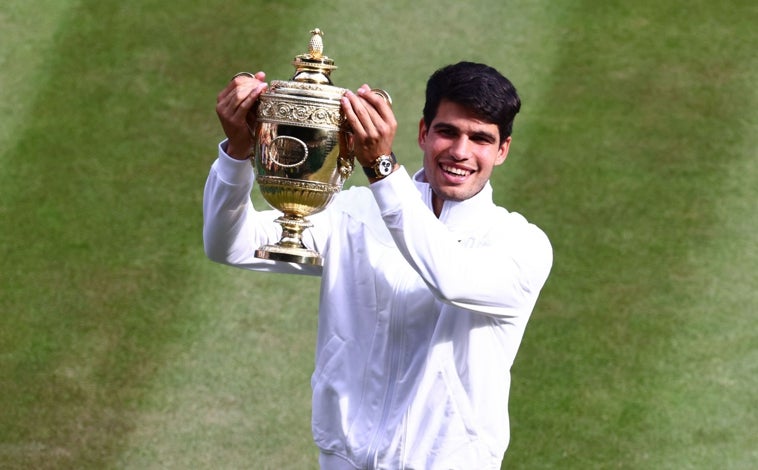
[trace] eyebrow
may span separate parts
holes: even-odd
[[[497,141],[497,137],[493,134],[489,132],[483,131],[478,131],[473,133],[470,137],[474,139],[482,139],[488,142],[492,143]],[[457,126],[444,122],[439,122],[433,125],[433,130],[438,131],[453,130],[458,133],[463,132]]]

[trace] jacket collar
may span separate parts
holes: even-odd
[[[471,198],[463,201],[444,201],[442,210],[439,219],[448,226],[467,226],[472,225],[477,226],[482,224],[482,213],[490,210],[496,206],[492,200],[493,190],[491,185],[488,180],[481,191]],[[423,168],[414,174],[413,180],[425,203],[430,210],[433,210],[432,205],[432,190],[430,185],[426,181]]]

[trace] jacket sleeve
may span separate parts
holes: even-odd
[[[537,227],[520,216],[495,207],[481,218],[481,236],[484,240],[473,247],[463,243],[428,208],[421,198],[412,180],[405,170],[401,170],[371,186],[385,222],[396,244],[407,261],[422,278],[437,298],[452,305],[490,315],[509,317],[530,313],[546,280],[552,265],[552,248],[546,235]],[[509,217],[508,223],[499,223],[486,219],[490,216]]]
[[[320,267],[304,266],[294,263],[277,262],[256,258],[254,254],[260,245],[277,243],[281,234],[281,227],[273,221],[282,213],[273,210],[255,211],[250,196],[254,181],[253,167],[248,160],[240,161],[229,157],[225,152],[225,141],[219,145],[219,154],[212,166],[205,185],[203,201],[203,238],[205,253],[213,261],[246,269],[285,273],[320,275]],[[315,244],[311,234],[307,234],[309,243]]]

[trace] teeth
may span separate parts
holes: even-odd
[[[450,173],[454,174],[458,176],[466,176],[468,173],[468,171],[461,169],[456,168],[447,166],[442,166],[443,170]]]

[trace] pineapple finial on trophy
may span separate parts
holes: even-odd
[[[333,60],[323,54],[323,31],[317,28],[310,31],[311,35],[308,46],[308,52],[297,56],[292,63],[295,67],[296,71],[292,81],[311,83],[322,85],[332,85],[330,74],[336,67]]]
[[[309,54],[312,58],[317,60],[322,58],[323,52],[323,33],[318,27],[310,31],[311,35],[312,35],[309,42]]]

